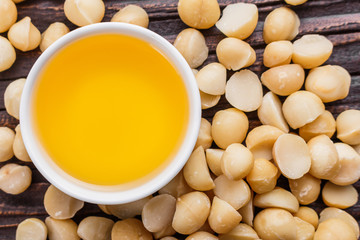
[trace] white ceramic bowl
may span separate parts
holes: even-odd
[[[80,28],[69,33],[58,40],[47,49],[38,59],[32,68],[29,74],[23,90],[20,109],[20,121],[22,134],[25,146],[33,162],[37,168],[48,181],[67,194],[76,198],[88,202],[100,204],[116,204],[125,203],[140,199],[149,195],[155,192],[168,183],[183,167],[191,153],[197,138],[200,125],[201,115],[201,108],[199,92],[194,76],[186,61],[173,45],[159,35],[147,29],[138,26],[122,23],[99,23]],[[99,34],[109,34],[107,33],[129,35],[141,39],[151,44],[161,51],[173,64],[182,77],[187,92],[190,109],[189,110],[189,122],[184,140],[174,157],[166,167],[158,174],[142,184],[123,188],[116,188],[92,185],[78,180],[67,174],[52,161],[46,152],[42,147],[33,128],[31,107],[34,91],[34,87],[38,76],[47,61],[63,47],[83,37]]]

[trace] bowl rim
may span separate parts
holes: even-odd
[[[88,202],[98,204],[121,204],[131,202],[145,197],[154,193],[171,181],[181,170],[190,156],[195,145],[200,127],[201,115],[201,109],[200,96],[196,81],[191,69],[184,58],[171,43],[161,36],[154,32],[145,28],[127,23],[108,22],[106,23],[97,23],[76,29],[65,35],[56,41],[47,49],[43,52],[32,67],[25,83],[22,94],[20,105],[20,126],[25,147],[34,164],[41,174],[53,185],[65,193],[75,198]],[[104,190],[107,187],[91,188],[79,183],[81,181],[69,176],[68,178],[55,167],[56,164],[47,157],[36,138],[32,125],[31,108],[29,106],[32,100],[34,86],[42,68],[46,63],[56,52],[61,50],[66,45],[85,37],[98,34],[125,34],[140,39],[149,43],[154,46],[164,54],[175,67],[181,76],[186,89],[189,103],[189,119],[184,139],[175,155],[161,172],[143,184],[124,190]]]

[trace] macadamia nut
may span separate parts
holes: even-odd
[[[16,48],[24,52],[32,50],[38,47],[40,43],[41,39],[41,34],[39,30],[32,24],[31,19],[30,17],[26,17],[24,18],[13,25],[11,27],[8,32],[8,38],[12,45]]]
[[[336,120],[337,133],[337,137],[345,143],[352,145],[355,145],[360,144],[360,110],[350,109],[340,113]]]
[[[59,22],[55,22],[55,23],[50,24],[48,28],[42,33],[42,37],[40,45],[40,49],[42,52],[44,51],[52,44],[58,39],[71,31],[69,29],[64,23]]]
[[[183,195],[192,191],[194,190],[190,187],[188,185],[183,175],[183,171],[180,171],[169,183],[159,190],[159,194],[169,194],[177,198]]]
[[[189,64],[191,68],[196,68],[203,64],[203,63],[208,57],[209,50],[206,44],[205,39],[201,32],[195,29],[189,28],[185,29],[179,33],[175,40],[174,45],[177,49],[182,55]]]
[[[341,219],[335,218],[330,218],[332,219],[328,219],[325,221],[320,223],[315,234],[313,239],[316,240],[334,240],[338,239],[345,240],[356,240],[356,238],[355,234],[350,226],[346,222]]]
[[[208,148],[210,149],[206,149],[206,159],[208,166],[212,172],[213,173],[217,176],[223,174],[221,168],[221,159],[224,152],[224,150],[220,149],[212,149]]]
[[[266,18],[264,24],[263,35],[264,41],[268,44],[275,41],[284,40],[293,40],[299,32],[300,20],[296,13],[292,10],[288,8],[284,7],[279,8],[275,9],[271,12],[269,14]]]
[[[278,168],[268,160],[261,158],[257,158],[254,162],[254,166],[250,172],[247,176],[246,179],[250,186],[253,191],[259,194],[265,193],[270,191],[274,189],[276,185],[278,177]]]
[[[0,72],[4,71],[8,69],[12,66],[16,59],[16,53],[14,47],[13,47],[8,39],[4,37],[0,36],[0,43],[1,55],[2,53],[0,60]]]
[[[0,127],[0,162],[2,162],[6,161],[10,159],[14,156],[14,154],[12,146],[14,142],[15,137],[15,133],[10,128],[6,127]]]
[[[286,96],[291,94],[299,90],[302,86],[305,78],[305,74],[304,70],[300,65],[296,64],[288,64],[271,68],[263,73],[261,76],[261,82],[274,93],[281,96]]]
[[[21,132],[20,125],[17,125],[16,129],[15,127],[15,132],[16,132],[13,144],[13,151],[16,158],[22,161],[29,162],[31,162],[31,160],[24,145]]]
[[[188,236],[185,240],[218,240],[218,238],[212,234],[204,231],[201,231],[194,233]]]
[[[207,29],[213,26],[218,20],[220,16],[220,8],[217,0],[209,0],[205,1],[199,0],[179,0],[178,5],[178,10],[179,16],[184,23],[191,27],[199,29]]]
[[[297,212],[299,208],[299,203],[295,196],[290,192],[282,188],[278,187],[275,188],[275,189],[265,193],[261,194],[257,194],[254,198],[254,203],[253,201],[254,206],[262,208],[269,208],[273,207],[277,208],[281,208],[293,213]]]
[[[303,206],[301,206],[298,211],[294,214],[294,216],[299,218],[313,225],[315,229],[317,228],[319,220],[319,218],[315,210],[309,207]]]
[[[0,189],[9,194],[17,195],[23,192],[30,186],[32,178],[32,173],[29,167],[11,163],[3,166],[0,170]]]
[[[210,212],[210,201],[206,194],[202,192],[194,192],[188,193],[178,198],[176,204],[176,209],[172,224],[172,225],[176,232],[183,234],[190,234],[196,232],[204,224],[208,217]]]
[[[295,5],[294,6],[302,4],[308,1],[309,0],[285,0],[286,3],[291,5]]]
[[[48,231],[48,236],[49,240],[80,240],[80,238],[77,234],[77,230],[78,226],[77,225],[73,220],[69,219],[64,220],[60,220],[49,217],[45,218],[45,223],[47,227]]]
[[[336,123],[334,118],[331,112],[325,110],[320,116],[313,121],[299,128],[299,134],[305,141],[309,141],[312,138],[323,134],[329,137],[330,138],[334,135],[336,128]]]
[[[251,71],[246,69],[236,73],[232,75],[226,84],[225,97],[230,104],[236,108],[243,111],[248,112],[254,111],[259,108],[262,102],[263,92],[261,83],[258,77],[255,73]]]
[[[101,22],[104,16],[105,12],[105,6],[103,0],[66,0],[64,4],[64,12],[69,21],[78,26],[83,26],[95,23]]]
[[[135,239],[148,240],[152,240],[153,238],[150,232],[147,231],[140,220],[133,218],[127,218],[129,219],[122,220],[115,223],[112,229],[111,234],[111,239],[114,240]]]
[[[310,92],[306,91],[297,91],[288,96],[284,102],[282,108],[284,116],[289,125],[294,129],[300,128],[313,121],[318,117],[325,111],[325,107],[320,98],[316,95]]]
[[[112,220],[107,218],[94,216],[90,216],[83,219],[79,224],[77,231],[78,236],[82,238],[82,239],[91,240],[107,240],[111,238],[111,231],[114,224]]]
[[[254,31],[256,27],[258,20],[258,10],[256,4],[244,3],[233,3],[235,4],[230,4],[225,7],[221,18],[216,24],[217,28],[228,37],[235,37],[241,39],[245,39],[249,37]]]
[[[248,67],[254,63],[256,59],[256,54],[254,49],[247,43],[237,38],[230,37],[221,40],[218,44],[216,48],[216,54],[219,61],[222,64],[229,70],[233,70],[236,71],[242,68]]]
[[[195,145],[194,149],[199,148],[197,147],[201,146],[205,149],[211,148],[210,147],[213,141],[211,134],[211,123],[205,119],[201,117],[201,121],[200,128],[196,144]]]
[[[0,0],[0,33],[6,32],[16,21],[17,19],[17,10],[16,6],[13,1],[9,0]]]
[[[357,203],[358,199],[358,193],[356,189],[351,185],[343,186],[339,186],[334,184],[330,182],[327,182],[324,187],[322,191],[322,198],[324,202],[327,206],[340,208],[342,209],[347,208],[353,206]]]
[[[220,95],[212,95],[205,93],[201,91],[199,91],[200,93],[201,105],[202,109],[206,109],[211,108],[217,105],[221,97]]]
[[[249,127],[249,122],[247,116],[241,111],[237,109],[233,108],[228,108],[230,109],[221,110],[215,113],[212,123],[212,136],[215,142],[220,148],[225,149],[232,143],[240,143],[244,140]]]
[[[275,41],[268,44],[265,48],[263,56],[263,62],[265,66],[270,68],[282,65],[289,64],[290,64],[293,52],[293,46],[291,42],[286,40],[281,40],[283,41]]]
[[[283,175],[290,179],[296,179],[300,178],[304,175],[309,171],[311,165],[311,161],[310,152],[308,147],[305,141],[300,137],[296,135],[292,134],[284,134],[279,136],[274,145],[273,150],[273,156],[276,164]]]
[[[351,83],[351,77],[347,70],[340,66],[334,65],[327,65],[312,69],[309,73],[306,79],[305,84],[305,89],[318,95],[322,101],[326,103],[331,102],[338,100],[343,99],[348,96],[349,91]]]
[[[295,223],[296,221],[297,233],[297,239],[308,240],[313,240],[313,237],[315,233],[315,229],[314,226],[307,222],[297,217],[294,217]]]
[[[199,88],[202,92],[213,95],[221,95],[225,93],[226,77],[226,69],[222,64],[214,62],[207,65],[200,70],[196,75],[196,80]]]
[[[141,215],[144,206],[152,197],[153,196],[149,196],[132,202],[121,204],[111,205],[107,205],[107,209],[111,212],[111,214],[121,219],[131,218],[136,216],[137,215]]]
[[[308,34],[310,35],[305,35],[300,38],[293,43],[294,51],[293,50],[292,60],[294,63],[299,64],[306,69],[311,69],[319,66],[323,64],[329,58],[331,54],[333,49],[333,43],[324,36],[316,34]]]
[[[290,132],[289,131],[289,127],[284,117],[282,110],[282,104],[279,98],[274,93],[270,91],[264,95],[263,98],[261,105],[258,109],[257,113],[258,117],[262,124],[266,125],[270,125],[276,127],[286,133]]]
[[[210,175],[210,173],[207,164],[204,150],[202,146],[201,146],[196,149],[193,152],[184,167],[183,170],[184,177],[186,181],[190,187],[196,190],[203,191],[212,190],[215,186],[215,185]]]
[[[22,93],[24,85],[25,85],[26,78],[21,78],[10,83],[7,87],[4,94],[4,103],[7,113],[17,119],[19,119],[20,103]]]
[[[247,204],[246,204],[238,210],[238,211],[242,217],[242,222],[245,223],[250,226],[253,226],[254,215],[255,209],[254,211],[253,200],[253,195],[254,195],[252,191],[251,190],[251,195],[250,199]]]
[[[242,223],[241,223],[238,225],[229,232],[225,234],[219,236],[219,239],[222,240],[232,240],[236,239],[241,240],[241,239],[250,240],[258,240],[259,238],[259,237],[253,228],[246,224]]]
[[[130,4],[125,7],[121,9],[112,17],[111,22],[123,22],[133,24],[147,28],[149,24],[149,18],[147,12],[142,8],[138,6]]]
[[[300,204],[307,205],[316,201],[320,193],[321,187],[321,180],[316,178],[309,174],[305,174],[304,176],[298,179],[289,179],[289,183],[290,189],[292,193],[298,200]]]
[[[84,202],[71,197],[62,192],[52,185],[51,184],[45,193],[44,200],[44,206],[46,211],[52,218],[57,219],[68,219],[73,217],[76,213],[79,210],[84,206]]]
[[[46,240],[47,238],[47,228],[43,221],[39,219],[35,218],[28,218],[21,222],[18,226],[16,230],[16,240]]]

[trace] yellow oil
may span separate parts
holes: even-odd
[[[185,88],[180,75],[164,55],[148,43],[128,36],[112,34],[101,34],[78,40],[59,51],[47,64],[40,75],[34,92],[35,96],[32,103],[34,128],[43,147],[52,160],[66,173],[84,182],[99,185],[117,185],[138,180],[163,167],[178,149],[184,137],[189,116],[189,105]]]

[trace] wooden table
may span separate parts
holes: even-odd
[[[334,52],[326,64],[336,64],[344,67],[352,74],[352,82],[349,97],[343,100],[332,103],[326,104],[326,108],[336,115],[349,108],[360,109],[360,0],[310,0],[305,4],[293,8],[301,19],[300,33],[298,37],[305,34],[314,33],[319,33],[328,37],[334,43]],[[22,194],[14,196],[0,192],[0,239],[15,239],[16,226],[23,220],[30,217],[45,219],[47,215],[43,205],[43,195],[49,184],[34,167],[32,163],[23,163],[14,158],[6,163],[17,163],[29,166],[33,172],[33,178],[32,185]],[[187,27],[179,18],[176,8],[178,0],[121,0],[105,0],[106,8],[106,15],[103,21],[109,21],[118,10],[126,5],[131,3],[140,5],[147,11],[150,17],[150,29],[162,35],[172,43],[179,32]],[[63,10],[63,0],[26,0],[25,2],[18,4],[19,19],[29,15],[34,23],[42,33],[51,23],[57,21],[63,22],[72,30],[77,28],[66,19]],[[10,82],[21,77],[26,77],[30,69],[40,54],[40,49],[24,53],[17,50],[17,61],[10,70],[0,73],[0,126],[6,126],[14,129],[19,122],[7,114],[4,107],[3,96],[5,89]],[[256,49],[257,61],[249,68],[259,75],[266,69],[262,64],[262,55],[265,45],[262,39],[263,22],[267,14],[273,9],[285,5],[283,0],[246,0],[242,2],[249,2],[257,4],[259,11],[259,23],[255,31],[247,41]],[[210,29],[202,31],[206,38],[210,53],[206,63],[216,61],[215,49],[216,45],[224,36],[214,27]],[[78,222],[85,217],[91,215],[105,216],[96,205],[87,204],[73,219]],[[220,102],[216,107],[203,111],[203,116],[211,121],[214,114],[218,110],[230,107],[226,100],[222,97]],[[360,222],[360,201],[356,206],[346,209]],[[247,114],[250,120],[250,129],[260,125],[255,112]],[[310,205],[319,212],[325,206],[320,198],[317,202]],[[238,1],[232,0],[219,0],[222,10],[227,4]],[[288,187],[285,179],[279,179],[280,186]],[[359,191],[360,182],[354,184]],[[1,168],[5,163],[0,163]],[[102,123],[106,125],[111,123]]]

